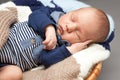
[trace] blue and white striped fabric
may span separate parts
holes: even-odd
[[[38,63],[36,59],[35,60],[36,56],[38,57],[40,54],[33,53],[36,52],[34,49],[39,47],[42,43],[41,44],[42,40],[40,37],[41,36],[36,35],[34,31],[29,26],[28,28],[27,22],[21,22],[23,23],[18,23],[14,25],[11,29],[8,41],[7,42],[0,51],[0,62],[3,63],[14,64],[20,66],[23,71],[30,69],[39,65],[37,65]],[[38,50],[41,50],[44,48],[42,46],[41,49]]]

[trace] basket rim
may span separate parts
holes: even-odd
[[[100,74],[102,67],[102,62],[97,63],[95,66],[94,66],[92,70],[85,80],[97,80],[97,79]]]

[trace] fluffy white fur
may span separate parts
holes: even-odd
[[[0,10],[4,8],[11,7],[15,7],[16,5],[11,1],[7,1],[9,2],[3,3],[0,5]]]
[[[30,8],[26,6],[17,6],[11,1],[9,1],[0,5],[0,10],[8,10],[7,7],[13,7],[17,9],[17,14],[19,23],[20,22],[27,21],[28,19],[28,17],[31,12]]]
[[[30,13],[31,13],[31,11],[29,7],[23,6],[17,6],[16,9],[17,7],[18,14],[18,18],[19,22],[27,21]]]
[[[96,44],[92,44],[92,45],[85,49],[73,55],[73,56],[76,60],[78,63],[78,64],[82,65],[80,67],[80,71],[81,71],[79,75],[84,78],[85,77],[86,77],[89,71],[93,66],[94,65],[99,62],[102,61],[106,60],[110,55],[110,51],[105,49],[102,45]]]

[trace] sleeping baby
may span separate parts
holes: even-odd
[[[38,10],[34,10],[30,16],[28,22],[25,22],[17,23],[11,27],[10,32],[9,38],[5,44],[2,48],[0,52],[2,54],[1,56],[6,54],[6,50],[7,51],[10,50],[7,54],[10,55],[9,58],[11,60],[8,60],[8,56],[1,57],[0,65],[2,65],[0,74],[1,74],[0,78],[4,80],[7,77],[2,76],[2,72],[3,73],[7,71],[10,73],[14,71],[9,71],[10,69],[5,70],[7,69],[4,67],[11,65],[16,65],[23,71],[28,70],[34,67],[38,66],[42,64],[43,65],[47,68],[52,65],[58,62],[63,60],[68,57],[72,54],[77,54],[75,53],[88,47],[89,47],[90,44],[95,43],[105,43],[109,38],[108,34],[110,29],[108,19],[105,13],[101,10],[94,8],[89,8],[91,7],[86,8],[82,8],[65,14],[64,13],[58,6],[54,9],[49,7],[44,7],[44,6]],[[12,79],[16,78],[15,73],[11,77]],[[13,53],[17,55],[17,56],[14,55],[17,59],[13,58]],[[40,79],[46,80],[48,80],[43,78]],[[31,43],[29,44],[25,45],[27,44],[25,43]],[[20,79],[21,79],[21,75],[20,78],[18,77]],[[17,49],[18,51],[15,50]],[[4,62],[3,60],[4,57]]]

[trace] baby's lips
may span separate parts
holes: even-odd
[[[63,30],[61,26],[59,24],[58,27],[58,32],[62,35],[64,31]]]

